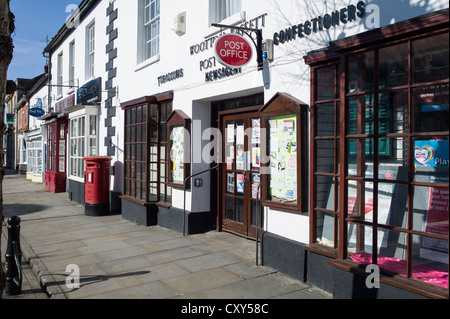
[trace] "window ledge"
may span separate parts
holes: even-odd
[[[400,289],[407,290],[413,293],[419,294],[429,298],[436,299],[449,299],[449,294],[448,289],[431,285],[432,284],[423,283],[419,281],[413,279],[409,279],[403,276],[395,274],[390,274],[390,275],[381,273],[380,276],[380,282]],[[356,262],[348,260],[330,260],[326,262],[332,266],[338,269],[345,271],[350,272],[357,275],[366,277],[370,274],[365,272],[365,266]]]
[[[144,69],[149,66],[160,61],[160,54],[158,54],[136,65],[135,72],[137,72],[143,69]]]

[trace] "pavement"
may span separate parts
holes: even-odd
[[[21,296],[2,296],[6,299],[158,299],[209,300],[251,299],[258,300],[281,299],[332,299],[331,294],[283,274],[270,267],[256,265],[256,255],[255,242],[229,233],[213,231],[202,234],[186,236],[177,232],[157,226],[147,227],[122,219],[121,214],[101,217],[92,217],[84,215],[84,206],[70,201],[66,193],[56,194],[46,191],[44,185],[26,180],[25,176],[8,171],[3,180],[4,213],[2,247],[3,261],[6,248],[6,222],[8,217],[15,215],[21,217],[21,243],[24,277]],[[76,279],[79,273],[79,286]]]

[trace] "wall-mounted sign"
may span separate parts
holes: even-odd
[[[232,68],[237,68],[242,67],[246,65],[250,62],[253,55],[252,44],[248,40],[241,36],[236,34],[225,34],[216,41],[215,46],[215,55],[218,62],[225,66]]]
[[[68,97],[60,101],[55,104],[55,112],[59,113],[70,107],[75,105],[75,94],[73,94]]]
[[[158,77],[158,85],[164,84],[164,83],[176,80],[184,77],[184,71],[181,67],[181,69],[174,71],[162,76]]]
[[[45,113],[45,112],[42,108],[36,107],[34,108],[29,109],[29,115],[34,117],[38,118],[42,117]]]
[[[366,15],[366,5],[363,1],[359,1],[356,6],[352,5],[336,10],[330,14],[326,14],[322,16],[315,17],[297,25],[291,26],[284,30],[274,33],[273,42],[276,45],[283,44],[290,41],[303,38],[317,32],[329,30],[330,28],[339,26],[340,24],[344,25],[350,22],[357,21],[358,18],[363,19]]]
[[[14,123],[15,118],[14,114],[7,114],[6,117],[6,123]]]
[[[77,90],[77,104],[88,103],[93,103],[100,102],[101,100],[101,78],[97,78],[87,83]]]

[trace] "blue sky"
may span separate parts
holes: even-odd
[[[42,52],[46,45],[46,38],[52,38],[60,29],[64,24],[67,18],[72,12],[66,12],[67,7],[72,4],[78,5],[83,1],[79,0],[10,0],[11,11],[15,14],[15,23],[16,29],[13,35],[14,49],[14,56],[8,70],[8,80],[15,80],[18,78],[33,78],[43,73],[46,60],[43,56]]]

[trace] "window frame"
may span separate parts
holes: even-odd
[[[285,93],[278,93],[262,107],[258,110],[261,118],[261,129],[266,131],[265,143],[260,143],[262,159],[261,169],[270,171],[270,132],[267,128],[269,120],[287,116],[295,116],[295,130],[297,147],[296,156],[296,173],[297,195],[295,204],[285,203],[269,199],[268,198],[269,187],[270,183],[269,178],[269,174],[261,174],[261,192],[262,206],[276,209],[280,209],[299,214],[307,212],[307,189],[308,181],[306,160],[307,138],[307,104]],[[264,140],[263,136],[260,140]]]
[[[85,166],[83,158],[87,156],[99,156],[98,152],[99,140],[98,136],[99,132],[99,112],[97,106],[87,106],[82,109],[69,114],[69,130],[68,139],[69,141],[68,146],[69,150],[68,155],[69,166],[67,175],[69,179],[76,180],[84,183],[84,178]],[[91,135],[90,128],[92,118],[95,124],[95,133]],[[78,127],[79,129],[78,123],[80,120],[84,122],[83,128],[84,128],[83,132],[79,132]],[[90,142],[91,140],[95,140],[95,153],[91,151]],[[81,149],[76,149],[77,154],[73,154],[75,145],[81,145],[84,147]],[[77,163],[78,167],[76,176],[72,174],[74,170],[74,163]],[[77,125],[75,131],[75,122]],[[74,136],[73,133],[76,132],[76,136]]]
[[[334,236],[338,241],[333,248],[318,244],[315,237],[317,223],[315,216],[317,211],[316,200],[317,184],[315,180],[316,170],[316,149],[312,146],[310,175],[312,185],[310,197],[310,243],[306,249],[337,259],[330,262],[333,266],[349,271],[357,263],[348,261],[348,225],[352,223],[373,228],[371,260],[378,261],[377,242],[377,232],[380,228],[405,234],[407,238],[407,272],[406,276],[386,277],[382,275],[381,281],[435,298],[448,297],[448,288],[444,288],[412,279],[413,240],[413,236],[425,236],[447,241],[449,237],[412,229],[415,187],[437,187],[449,190],[449,183],[435,183],[419,182],[414,180],[414,141],[416,137],[439,136],[449,139],[449,131],[428,132],[424,133],[414,131],[414,110],[415,106],[413,91],[417,88],[433,85],[448,85],[448,78],[422,83],[414,83],[414,60],[412,48],[413,42],[424,38],[448,33],[448,11],[440,12],[394,25],[388,28],[366,33],[358,36],[358,42],[354,37],[332,42],[328,50],[312,52],[304,59],[311,68],[311,146],[316,141],[316,107],[321,104],[317,100],[316,70],[335,64],[337,71],[335,88],[339,86],[335,101],[340,101],[340,113],[335,118],[335,123],[342,124],[335,138],[341,140],[339,155],[340,172],[334,177],[339,177],[341,182],[335,190],[335,199],[339,197],[339,210],[330,212],[340,219],[334,224]],[[406,228],[381,224],[377,219],[377,210],[374,209],[373,221],[365,221],[348,213],[348,181],[359,183],[369,182],[374,184],[373,207],[377,207],[378,183],[391,183],[407,187],[408,191],[407,211],[408,223]],[[408,98],[407,106],[408,112],[406,132],[395,132],[379,133],[379,111],[374,111],[374,131],[370,134],[360,129],[356,134],[349,134],[348,99],[357,96],[373,94],[377,108],[380,93],[406,91]],[[373,161],[373,174],[371,178],[364,176],[363,155],[357,161],[359,176],[348,176],[349,160],[349,139],[353,138],[364,139],[373,138],[375,141],[381,137],[394,138],[400,137],[408,140],[408,181],[383,179],[378,177],[378,166],[381,157],[378,152],[378,142],[375,142]],[[408,83],[397,87],[379,88],[379,51],[402,43],[408,43]],[[348,64],[353,54],[375,51],[375,84],[372,90],[353,93],[347,91],[348,83]],[[362,127],[365,117],[362,111],[358,111],[358,127]],[[359,145],[361,155],[363,146]],[[397,37],[391,39],[392,34]]]
[[[167,164],[165,170],[165,180],[161,181],[161,145],[168,144],[165,140],[166,132],[161,132],[162,128],[166,128],[165,118],[162,116],[162,108],[166,107],[166,112],[169,107],[172,107],[173,93],[169,93],[156,96],[149,96],[124,103],[121,106],[125,113],[124,138],[125,136],[124,161],[124,190],[120,198],[143,205],[151,204],[155,204],[166,207],[171,207],[171,196],[171,188],[169,189],[168,183]],[[145,120],[142,118],[144,114],[141,112],[141,122],[137,123],[137,115],[134,111],[134,122],[130,117],[134,110],[141,108],[145,106]],[[135,148],[135,155],[137,144],[141,149],[141,156],[145,155],[145,160],[138,160],[132,157],[132,149]],[[136,197],[137,182],[140,184],[141,195]],[[151,198],[151,184],[156,192],[156,197]],[[137,179],[136,168],[141,167],[140,179]],[[140,141],[137,141],[137,127],[141,130]],[[156,154],[151,154],[152,147],[156,150]],[[152,167],[157,167],[152,174]],[[130,137],[134,131],[134,138]],[[162,186],[165,190],[161,193]],[[155,139],[151,139],[153,133]],[[143,185],[145,188],[142,195]],[[151,110],[156,110],[156,114]],[[152,124],[156,118],[156,123]]]
[[[94,19],[86,28],[86,38],[85,61],[85,76],[86,80],[90,79],[95,77],[95,21]]]
[[[160,39],[161,31],[160,20],[161,22],[160,0],[140,0],[138,6],[138,22],[137,29],[138,33],[137,56],[137,64],[154,61],[159,59],[160,49]],[[152,36],[152,32],[153,28],[156,28],[157,33]],[[152,4],[154,4],[154,15],[152,18]],[[156,51],[152,53],[153,45],[156,45]]]

